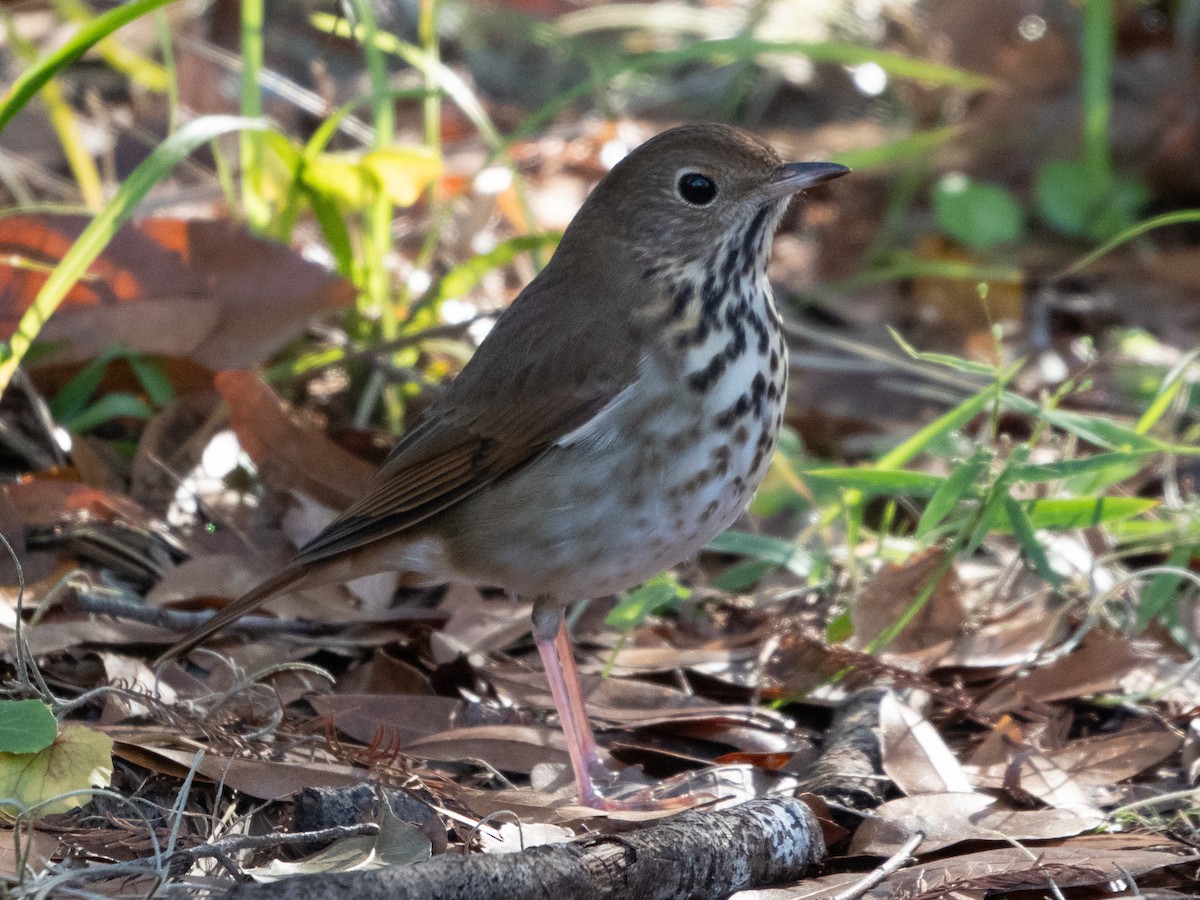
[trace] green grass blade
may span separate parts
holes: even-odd
[[[1010,470],[1012,481],[1037,483],[1075,477],[1088,474],[1101,473],[1118,466],[1124,473],[1130,463],[1140,462],[1144,458],[1159,451],[1155,450],[1141,449],[1137,451],[1100,453],[1089,457],[1015,466]]]
[[[0,131],[50,79],[77,60],[93,46],[126,24],[174,0],[132,0],[98,16],[78,30],[69,40],[37,62],[18,77],[0,102]]]
[[[994,81],[989,77],[957,68],[917,59],[897,53],[836,41],[812,42],[776,42],[744,37],[692,42],[676,50],[644,52],[630,55],[622,60],[622,67],[639,69],[702,61],[719,64],[730,59],[744,59],[771,54],[804,56],[814,61],[845,65],[876,64],[891,76],[936,87],[951,87],[966,90],[983,90],[994,86]]]
[[[884,455],[876,464],[879,469],[895,468],[906,464],[926,449],[937,439],[965,425],[988,406],[994,399],[994,390],[990,387],[974,395],[919,431]]]
[[[44,283],[33,303],[23,316],[0,361],[0,396],[3,393],[39,331],[73,286],[83,275],[152,187],[160,181],[199,146],[227,133],[242,130],[264,131],[272,127],[267,121],[231,116],[208,116],[191,122],[162,142],[130,175],[106,206],[83,231]]]
[[[858,173],[884,167],[908,160],[924,157],[942,145],[957,138],[962,132],[961,126],[953,125],[917,132],[877,146],[843,151],[829,155],[830,161],[841,163]]]
[[[901,469],[865,468],[844,467],[806,470],[803,474],[805,478],[826,481],[840,488],[858,491],[867,495],[933,496],[944,484],[946,479],[941,476]]]
[[[1194,362],[1200,358],[1200,347],[1186,354],[1165,377],[1157,395],[1135,425],[1134,430],[1140,434],[1145,434],[1159,422],[1186,383],[1185,375]]]
[[[1037,537],[1033,524],[1025,510],[1019,502],[1007,494],[1004,499],[1005,511],[1014,536],[1028,560],[1043,579],[1056,587],[1061,586],[1061,579],[1053,569],[1043,547]]]
[[[556,246],[561,238],[560,232],[517,235],[501,243],[488,252],[477,255],[453,268],[441,280],[434,301],[435,305],[447,299],[465,296],[488,272],[511,263],[520,253]]]
[[[810,572],[813,562],[812,555],[796,546],[793,542],[771,536],[735,530],[727,530],[714,538],[706,547],[707,551],[747,557],[771,565],[784,567],[798,575],[805,576]]]
[[[931,530],[941,524],[970,490],[986,468],[991,458],[991,452],[982,449],[964,462],[956,467],[932,496],[919,521],[914,536],[919,540],[923,539]]]
[[[1200,222],[1200,208],[1173,212],[1152,217],[1125,229],[1099,247],[1080,258],[1055,276],[1058,280],[1076,274],[1121,245],[1141,235],[1158,228],[1179,224],[1187,224]]]
[[[1160,502],[1153,499],[1133,497],[1084,497],[1080,498],[1050,498],[1027,501],[1023,504],[1033,528],[1059,531],[1092,527],[1114,521],[1138,516],[1158,506]],[[1012,522],[996,522],[997,529],[1012,530]]]

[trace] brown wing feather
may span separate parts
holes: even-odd
[[[535,459],[561,437],[588,421],[636,377],[638,354],[632,335],[620,334],[612,341],[602,334],[614,326],[630,327],[630,316],[613,316],[611,305],[564,303],[564,293],[597,278],[602,282],[610,277],[605,267],[567,279],[553,261],[499,319],[491,334],[437,404],[396,446],[361,498],[297,553],[297,563],[312,564],[406,530]],[[628,293],[630,285],[612,285],[612,293]]]
[[[589,246],[589,259],[581,264],[577,255],[568,274],[559,253],[498,320],[493,332],[435,406],[398,443],[361,498],[299,551],[290,567],[239,598],[163,656],[170,656],[196,645],[272,595],[304,583],[342,555],[410,528],[537,458],[557,440],[587,422],[636,378],[640,344],[633,333],[637,284],[614,281],[602,246]],[[572,302],[568,293],[587,285],[596,302]]]

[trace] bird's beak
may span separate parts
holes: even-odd
[[[778,200],[790,196],[803,189],[843,176],[851,171],[848,167],[839,164],[826,162],[810,162],[808,163],[788,163],[779,166],[772,171],[764,186],[764,190],[769,200]]]

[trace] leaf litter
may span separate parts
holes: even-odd
[[[136,388],[135,358],[154,356],[177,395],[140,424],[118,416],[104,435],[129,443],[133,456],[110,458],[101,442],[74,434],[70,466],[26,468],[0,492],[0,518],[27,575],[22,636],[56,697],[96,694],[71,710],[48,758],[24,768],[41,798],[108,783],[153,819],[150,828],[128,809],[91,799],[86,820],[60,806],[25,830],[31,869],[76,854],[135,859],[176,826],[182,851],[293,825],[306,790],[345,794],[364,784],[407,790],[455,848],[500,852],[596,830],[626,828],[652,816],[601,816],[573,805],[564,746],[528,632],[528,605],[463,584],[436,591],[400,582],[327,588],[287,595],[187,660],[153,669],[147,663],[197,618],[255,582],[334,515],[372,474],[385,441],[349,422],[327,398],[337,376],[267,383],[254,372],[323,316],[351,305],[355,289],[295,252],[226,222],[150,218],[123,228],[43,331],[46,355],[29,359],[32,388],[52,397],[116,342],[132,354],[112,362],[95,384],[97,394]],[[944,571],[909,623],[880,648],[867,649],[915,604],[946,556],[899,546],[834,546],[835,576],[814,578],[778,485],[796,475],[774,470],[757,504],[773,548],[737,562],[716,551],[679,572],[693,592],[671,615],[651,615],[624,634],[604,624],[608,601],[595,601],[575,621],[589,709],[606,748],[632,778],[692,778],[696,794],[736,800],[773,792],[802,793],[833,714],[867,685],[888,687],[873,707],[883,804],[854,810],[811,797],[839,853],[816,879],[781,891],[744,892],[743,898],[835,896],[919,830],[915,860],[867,896],[997,896],[1025,891],[1194,886],[1194,786],[1200,677],[1167,636],[1151,629],[1135,642],[1093,602],[1121,577],[1107,536],[1083,528],[1048,545],[1092,584],[1058,589],[1026,563],[1012,537],[992,535]],[[801,346],[803,365],[790,419],[811,446],[849,459],[929,418],[931,382],[852,357],[853,374]],[[987,316],[980,315],[976,279],[917,276],[906,295],[879,287],[863,303],[890,320],[915,319],[915,343],[983,357],[993,350],[992,320],[1020,320],[1030,299],[1024,285],[996,282]],[[387,805],[335,825],[378,824],[378,833],[340,837],[322,848],[245,847],[223,858],[256,879],[413,862],[438,843]],[[52,265],[87,221],[77,216],[26,213],[0,219],[0,335],[8,336]],[[619,129],[579,125],[582,135],[516,142],[511,152],[531,168],[534,213],[543,224],[564,225]],[[1196,287],[1194,249],[1159,251],[1151,275],[1136,254],[1089,272],[1116,292],[1164,282],[1180,291]],[[784,229],[772,274],[789,285],[858,261]],[[855,247],[884,192],[866,186],[842,208],[813,197],[809,212],[817,230]],[[1189,346],[1197,332],[1185,302],[1128,303],[1128,321]],[[1094,369],[1095,384],[1072,400],[1103,408],[1142,362],[1133,356]],[[15,575],[4,559],[0,612],[7,655],[17,653]],[[470,215],[528,225],[516,193],[508,189]],[[222,432],[236,437],[237,463],[201,478],[205,452]],[[844,316],[845,332],[871,348],[865,309],[822,299],[818,308]],[[973,255],[940,238],[917,247],[923,263],[972,263]],[[479,292],[501,303],[521,279],[488,273]],[[217,877],[216,854],[185,861],[191,877]],[[818,140],[881,142],[846,127],[819,132]],[[455,354],[425,350],[431,372],[451,371]],[[1038,428],[1031,416],[1005,414],[1011,433]],[[994,51],[1008,69],[1029,47]],[[853,639],[829,642],[843,613]],[[33,410],[20,410],[21,428],[38,436]],[[15,873],[18,861],[5,846],[0,863]],[[959,49],[979,39],[960,24]],[[990,97],[979,117],[1000,115]],[[1071,341],[1070,323],[1052,341]]]

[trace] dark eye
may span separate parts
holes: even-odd
[[[680,197],[690,204],[701,206],[709,205],[717,195],[717,187],[714,181],[699,172],[689,172],[682,175],[679,179],[677,187]]]

